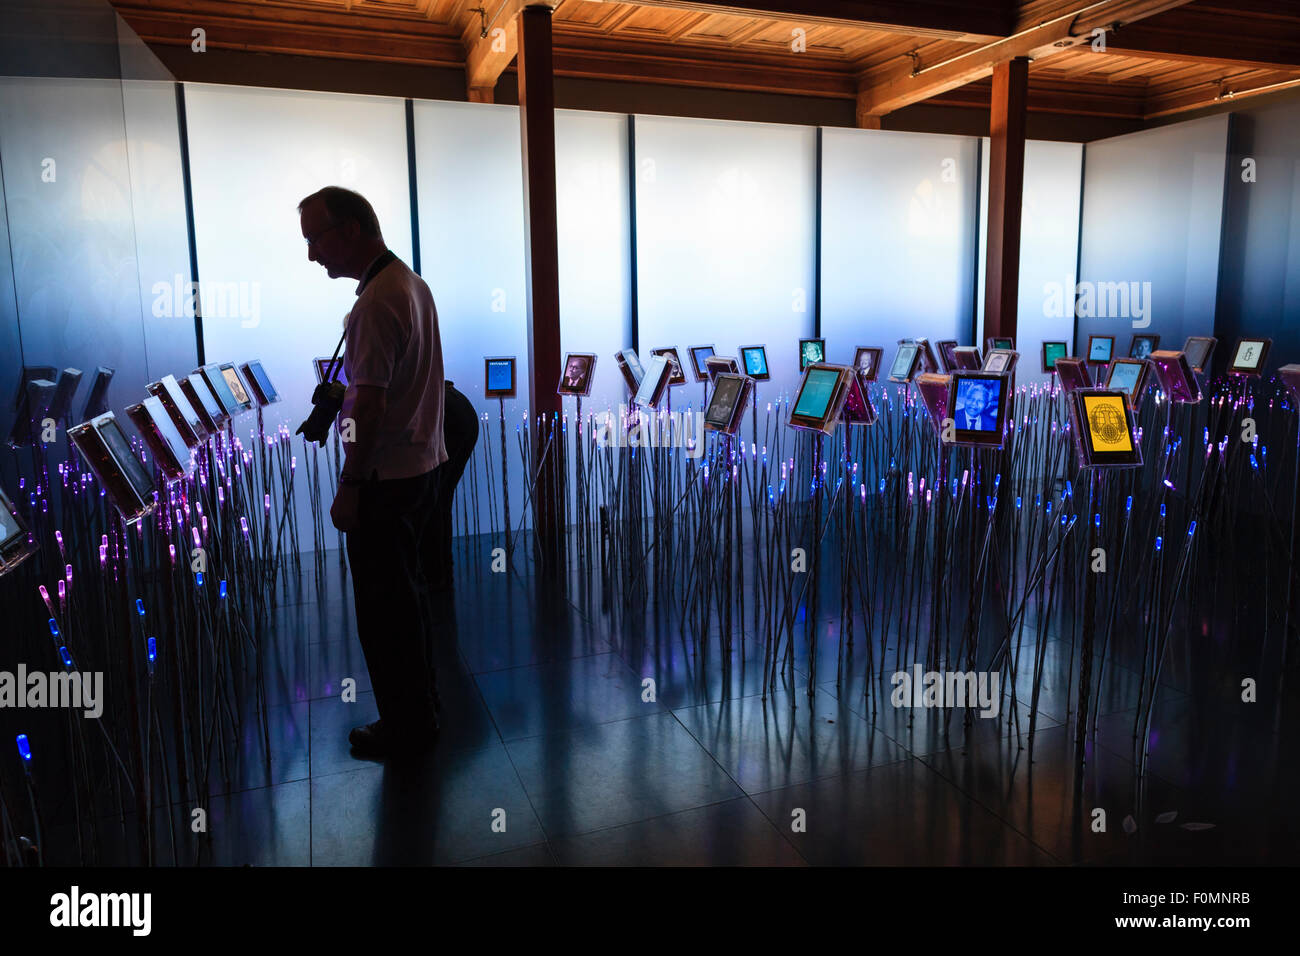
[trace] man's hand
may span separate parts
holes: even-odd
[[[359,513],[359,487],[352,484],[340,484],[330,511],[332,523],[338,530],[345,533],[357,530],[360,526]]]

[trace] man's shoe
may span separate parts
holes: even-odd
[[[414,733],[399,733],[390,731],[379,721],[354,729],[349,737],[354,756],[376,758],[420,754],[435,745],[441,730],[436,716],[422,731]]]
[[[370,724],[355,728],[350,732],[349,741],[356,756],[383,756],[388,752],[391,742],[381,719]]]

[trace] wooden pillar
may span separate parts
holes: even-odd
[[[533,514],[535,549],[539,570],[551,573],[562,567],[565,520],[561,488],[562,450],[546,448],[552,433],[551,420],[563,410],[555,387],[561,369],[553,63],[551,7],[541,5],[524,7],[518,19],[518,71],[525,223],[525,261],[529,386],[529,406],[533,436]],[[555,426],[553,442],[563,441],[559,426]]]
[[[1016,334],[1026,118],[1028,59],[1021,57],[995,66],[993,76],[990,121],[990,147],[986,258],[986,290],[983,333],[985,339],[995,336],[1011,337]]]

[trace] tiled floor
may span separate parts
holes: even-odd
[[[1153,720],[1149,770],[1139,779],[1132,761],[1136,672],[1111,661],[1100,686],[1099,728],[1078,768],[1068,677],[1077,678],[1068,643],[1047,641],[1039,714],[1030,740],[1033,632],[1022,654],[1014,722],[1007,683],[996,720],[949,711],[891,707],[887,678],[868,697],[862,641],[837,664],[836,608],[818,625],[818,666],[809,695],[808,656],[801,645],[772,682],[764,680],[765,647],[751,631],[725,652],[716,638],[698,648],[673,614],[646,607],[601,609],[598,593],[572,602],[542,594],[520,576],[472,572],[466,559],[457,583],[455,637],[439,647],[444,732],[435,752],[422,762],[388,764],[351,757],[346,733],[376,716],[345,578],[329,555],[326,587],[318,596],[310,564],[300,586],[283,591],[267,666],[269,757],[260,721],[246,720],[232,765],[213,775],[204,840],[191,833],[192,808],[178,803],[154,820],[156,858],[219,865],[937,865],[1137,863],[1300,862],[1300,831],[1284,795],[1296,792],[1296,755],[1263,709],[1242,714],[1220,702],[1198,706],[1174,687],[1161,687]],[[133,824],[113,821],[104,842],[109,859],[137,863]],[[342,699],[347,678],[357,682],[355,703]]]

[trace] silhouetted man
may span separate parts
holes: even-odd
[[[380,716],[375,723],[353,729],[349,739],[357,756],[381,756],[423,748],[436,738],[438,726],[430,677],[421,542],[436,503],[435,471],[447,458],[443,435],[444,397],[443,367],[436,307],[428,286],[386,247],[373,208],[363,196],[340,187],[327,187],[301,200],[299,211],[309,259],[322,264],[331,278],[348,277],[359,280],[357,298],[346,323],[344,365],[347,387],[339,418],[345,453],[338,492],[330,511],[334,526],[345,533],[354,590],[358,632]]]

